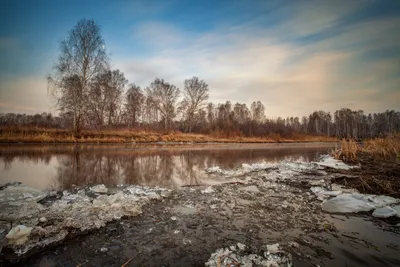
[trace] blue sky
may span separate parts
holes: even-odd
[[[327,1],[261,1],[208,1],[204,0],[146,1],[41,1],[10,1],[4,3],[0,13],[0,112],[56,112],[54,106],[47,94],[46,76],[57,59],[59,41],[66,37],[70,29],[82,18],[95,19],[101,26],[113,68],[119,68],[130,81],[145,87],[156,77],[163,78],[182,88],[184,79],[197,76],[209,83],[211,99],[215,103],[227,101],[250,103],[255,100],[264,102],[268,117],[304,116],[317,109],[332,111],[344,107],[374,112],[400,108],[400,1],[379,0]]]

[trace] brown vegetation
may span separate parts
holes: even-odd
[[[228,134],[221,132],[214,132],[209,135],[201,134],[194,134],[184,133],[177,131],[168,131],[162,132],[126,129],[106,130],[82,130],[79,136],[74,136],[70,131],[62,129],[51,129],[27,127],[2,127],[0,130],[0,143],[92,143],[128,143],[132,142],[139,143],[170,142],[184,142],[203,143],[210,142],[227,143],[231,142],[236,143],[270,143],[283,142],[287,143],[294,142],[337,142],[336,138],[324,136],[316,136],[300,134],[294,134],[289,137],[284,138],[277,134],[270,135],[262,137],[244,137],[240,135]]]
[[[354,163],[359,161],[359,157],[364,154],[370,156],[383,159],[393,159],[395,160],[399,158],[400,152],[400,134],[395,134],[389,136],[385,138],[379,138],[369,139],[365,141],[361,144],[353,140],[342,140],[341,145],[341,149],[334,150],[331,154],[337,159],[342,160],[346,162]]]
[[[399,177],[400,169],[400,134],[396,134],[385,138],[378,138],[367,140],[362,144],[357,143],[353,141],[342,141],[342,149],[333,151],[332,153],[335,158],[340,159],[347,162],[360,164],[361,168],[351,170],[350,173],[356,176],[353,178],[340,178],[335,181],[353,188],[355,188],[362,193],[379,194],[383,194],[396,197],[400,197],[400,181]]]

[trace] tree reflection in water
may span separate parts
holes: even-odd
[[[223,168],[230,169],[239,167],[243,163],[253,163],[262,161],[275,162],[282,160],[295,160],[308,161],[315,160],[320,154],[324,154],[335,144],[315,145],[218,145],[167,146],[145,145],[34,145],[4,146],[0,147],[0,162],[4,163],[4,168],[0,172],[2,178],[13,166],[13,162],[18,162],[24,164],[40,164],[47,165],[54,158],[56,163],[53,181],[48,181],[49,185],[57,184],[57,190],[69,189],[74,185],[83,186],[81,185],[103,184],[114,186],[121,184],[133,184],[174,188],[184,185],[194,185],[203,183],[203,179],[208,179],[203,169],[217,165]],[[17,176],[14,181],[19,181]]]

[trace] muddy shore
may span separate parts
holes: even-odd
[[[365,153],[358,153],[357,161],[349,162],[349,164],[357,164],[361,167],[340,172],[350,175],[351,176],[336,179],[335,182],[345,185],[345,186],[357,189],[360,193],[373,194],[381,194],[390,196],[400,198],[400,160],[397,158],[387,159],[381,158]],[[330,170],[334,172],[338,170]]]
[[[239,170],[222,170],[215,168],[209,171],[211,175],[229,176],[230,182],[222,185],[186,187],[144,204],[139,215],[115,220],[100,229],[71,236],[62,242],[18,256],[9,248],[4,248],[0,256],[2,266],[121,266],[131,260],[126,266],[203,266],[214,252],[221,248],[244,244],[248,253],[259,253],[264,244],[274,244],[279,243],[283,250],[291,255],[294,266],[400,266],[400,234],[399,219],[396,217],[383,220],[371,216],[372,211],[346,214],[328,213],[321,208],[321,203],[333,194],[316,193],[310,189],[318,187],[332,190],[331,180],[339,181],[356,175],[360,170],[340,170],[296,162],[288,162],[278,165],[260,165],[244,166]],[[63,197],[56,195],[50,202]],[[105,196],[104,192],[96,195]]]

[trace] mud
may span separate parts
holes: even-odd
[[[84,235],[74,236],[55,246],[49,246],[30,255],[18,256],[9,248],[2,250],[1,264],[5,266],[101,266],[132,266],[203,266],[221,249],[244,244],[247,253],[239,256],[260,255],[262,248],[269,244],[278,244],[284,255],[289,255],[294,266],[400,266],[400,228],[396,219],[388,220],[380,220],[372,217],[371,212],[358,214],[328,214],[321,209],[322,200],[319,195],[312,192],[311,188],[317,186],[330,190],[332,186],[329,181],[341,174],[330,172],[315,164],[294,162],[285,162],[278,165],[246,166],[228,174],[236,181],[218,185],[187,187],[174,191],[162,198],[148,203],[142,207],[142,213],[134,217],[124,217],[120,220],[114,220],[98,230],[91,231]],[[217,175],[227,175],[227,171],[219,170]],[[103,187],[95,187],[103,191]]]

